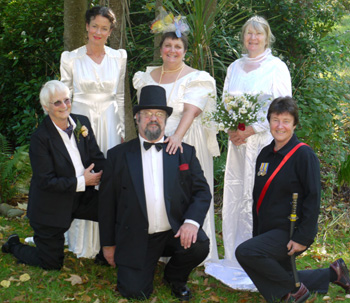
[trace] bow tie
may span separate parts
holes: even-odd
[[[63,131],[66,132],[68,135],[70,139],[73,131],[73,126],[71,125],[69,125],[66,130]]]
[[[145,141],[144,141],[143,145],[146,151],[147,150],[153,145],[156,147],[157,151],[160,151],[162,149],[163,145],[163,143],[152,143]]]

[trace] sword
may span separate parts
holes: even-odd
[[[297,207],[298,193],[293,193],[292,207],[291,214],[289,217],[290,221],[290,239],[292,238],[294,231],[295,224],[298,218],[296,212],[297,214]],[[295,256],[295,254],[294,253],[291,257],[291,262],[292,268],[295,284],[296,287],[300,287],[300,283],[296,267]]]

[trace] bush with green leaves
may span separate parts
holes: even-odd
[[[31,169],[28,152],[28,145],[25,145],[18,148],[13,152],[11,149],[9,144],[5,137],[0,133],[0,203],[4,203],[10,201],[14,196],[18,194],[19,188],[23,188],[27,190],[29,186],[29,179],[31,175]]]
[[[63,1],[35,0],[0,0],[0,70],[2,77],[0,88],[0,110],[2,118],[0,122],[0,131],[16,146],[28,143],[31,134],[44,116],[38,98],[41,86],[50,79],[59,77],[59,61],[60,55],[63,50]]]

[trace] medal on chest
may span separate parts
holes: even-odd
[[[259,170],[257,174],[257,176],[265,176],[267,173],[268,168],[269,164],[270,163],[261,163]]]

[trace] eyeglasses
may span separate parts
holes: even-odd
[[[62,100],[64,101],[58,100],[54,102],[50,102],[48,103],[55,105],[53,106],[58,107],[62,105],[63,104],[67,105],[71,104],[71,99],[67,98],[68,99]]]
[[[166,113],[162,111],[158,111],[154,113],[149,111],[142,111],[141,110],[140,115],[142,115],[147,118],[151,118],[153,115],[157,118],[165,118],[166,114]]]

